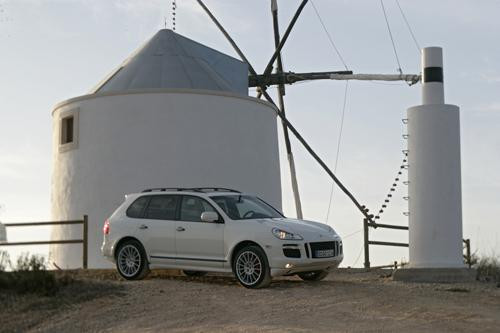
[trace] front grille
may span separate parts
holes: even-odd
[[[283,252],[285,256],[285,257],[294,258],[300,258],[301,256],[300,250],[297,248],[283,248]]]
[[[338,241],[331,241],[329,242],[314,242],[310,243],[311,251],[312,258],[321,258],[334,257],[339,255],[341,250],[340,245]]]

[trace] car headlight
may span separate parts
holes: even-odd
[[[300,235],[291,233],[277,228],[273,228],[272,231],[273,235],[277,238],[283,240],[300,240],[304,239]]]

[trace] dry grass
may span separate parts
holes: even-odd
[[[500,258],[493,256],[484,256],[479,258],[474,266],[477,270],[478,274],[478,278],[482,281],[490,282],[491,281],[496,283],[500,289]]]
[[[46,263],[44,257],[35,255],[30,255],[26,253],[20,256],[17,260],[17,263],[12,272],[5,272],[7,264],[4,264],[0,273],[0,290],[3,290],[12,293],[22,294],[31,293],[49,296],[54,295],[61,287],[71,283],[73,280],[67,277],[56,278],[55,274],[46,270]],[[12,267],[10,260],[7,259],[7,263]],[[3,254],[2,257],[6,258]]]
[[[79,272],[75,271],[64,272],[60,271],[46,271],[46,263],[43,257],[34,255],[24,254],[17,259],[16,266],[12,265],[7,255],[0,253],[0,258],[4,259],[0,272],[0,332],[23,332],[36,327],[42,321],[74,307],[75,305],[108,296],[121,297],[120,287],[110,282],[104,282],[83,277],[79,277]],[[13,271],[4,271],[8,268]],[[109,271],[107,275],[113,275]]]

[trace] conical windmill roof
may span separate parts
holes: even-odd
[[[230,92],[248,96],[248,69],[245,63],[178,34],[168,29],[163,29],[158,32],[138,50],[127,59],[91,91],[95,93],[106,92],[116,92],[132,90],[174,88],[201,89]]]

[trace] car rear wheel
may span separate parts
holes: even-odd
[[[324,279],[329,273],[329,271],[325,270],[321,270],[319,271],[314,271],[298,273],[297,275],[303,280],[306,281],[319,281]]]
[[[144,278],[149,272],[149,266],[144,248],[138,241],[134,240],[128,240],[121,244],[117,251],[116,256],[116,263],[117,269],[120,275],[124,278],[128,280],[139,280]]]
[[[204,276],[208,273],[207,272],[201,271],[195,271],[187,270],[183,270],[183,272],[186,276],[195,277],[199,277]]]
[[[259,246],[251,245],[243,248],[238,251],[233,262],[233,271],[240,284],[247,288],[263,288],[268,286],[271,282],[270,268],[264,251]]]

